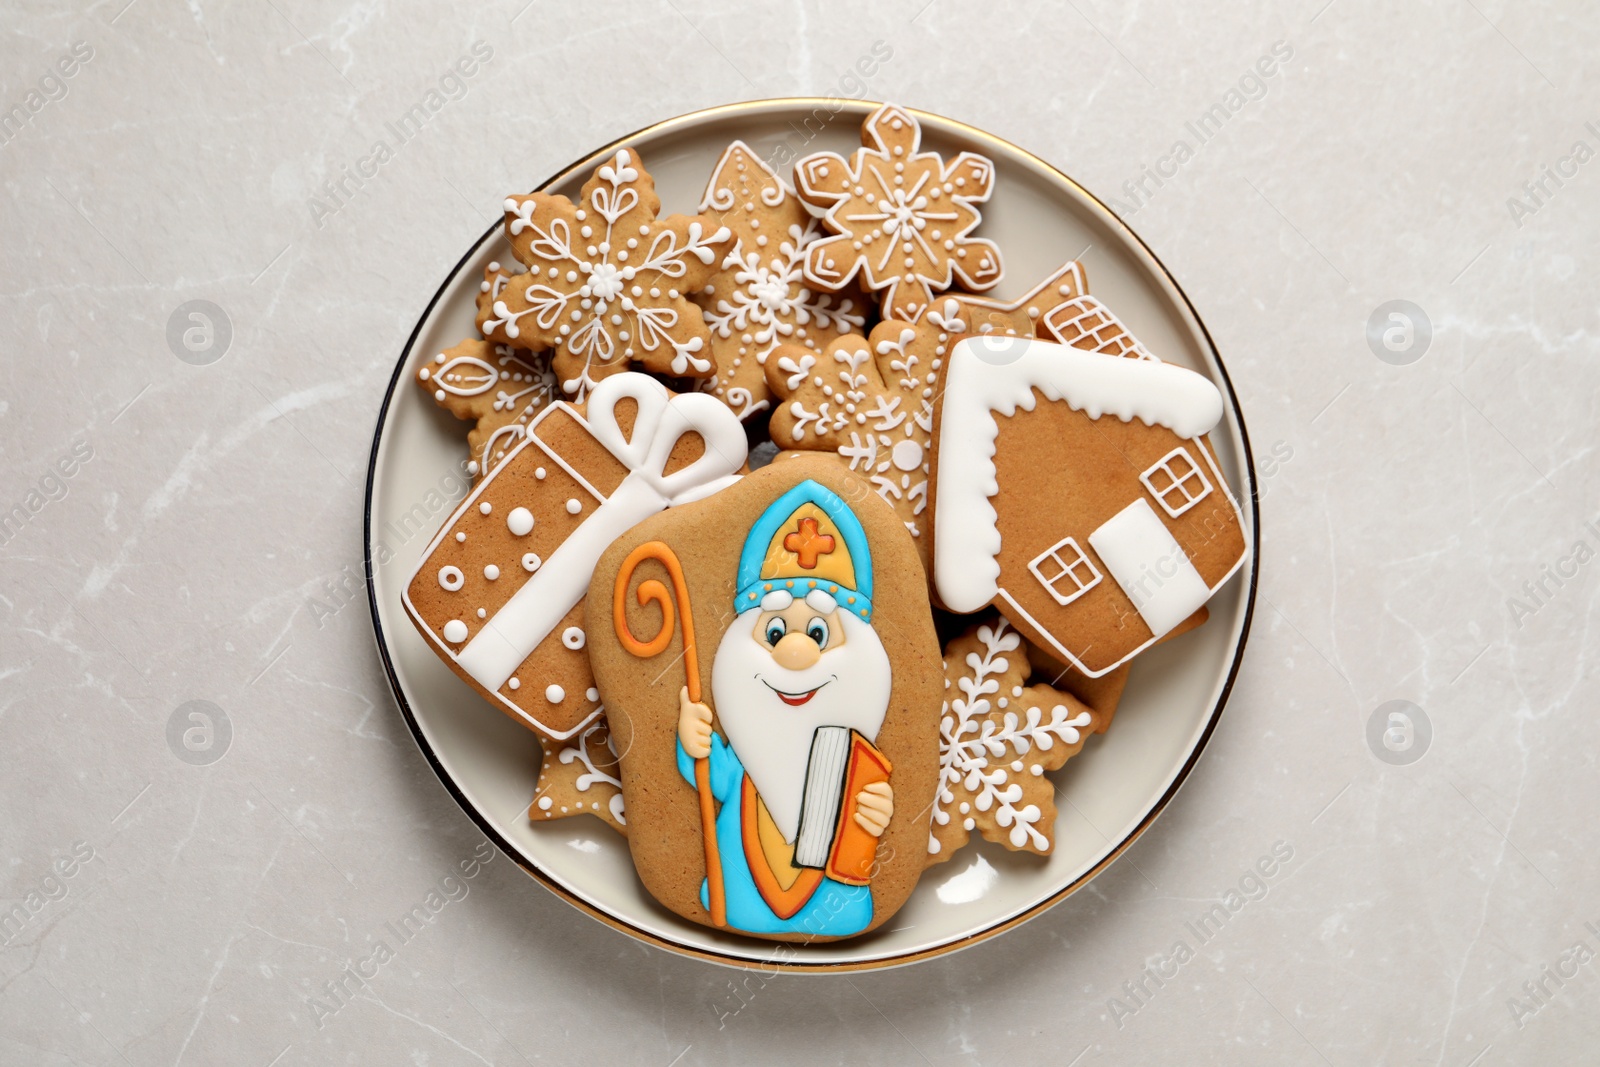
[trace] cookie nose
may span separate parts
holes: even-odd
[[[804,633],[792,632],[782,637],[773,648],[772,656],[779,665],[787,669],[797,671],[811,667],[820,659],[821,651],[816,642]]]

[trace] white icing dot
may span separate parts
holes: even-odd
[[[452,643],[459,643],[467,639],[468,629],[466,623],[458,619],[454,619],[447,622],[443,629],[443,635],[446,641]]]
[[[599,700],[600,696],[598,689],[594,687],[589,687],[586,691],[585,695],[587,700],[591,702],[596,702]]]
[[[500,570],[498,566],[494,564],[489,564],[484,567],[484,574],[485,578],[491,581],[498,579],[500,575]]]
[[[539,797],[538,806],[541,811],[549,811],[553,805],[552,799],[549,796]]]
[[[490,514],[492,510],[492,504],[487,501],[479,503],[479,509],[481,514],[486,515]]]
[[[455,539],[459,542],[465,542],[467,536],[465,532],[457,532],[455,535]]]
[[[1028,769],[1033,776],[1042,776],[1044,769],[1042,765],[1038,764],[1034,764]]]
[[[975,819],[970,817],[963,820],[963,828],[971,832],[975,827]]]
[[[547,701],[553,704],[557,704],[564,700],[565,696],[565,691],[560,685],[552,684],[546,688],[545,694]]]
[[[923,446],[915,440],[906,439],[896,443],[891,451],[892,462],[895,468],[908,473],[921,467],[923,456]]]
[[[521,684],[520,679],[513,677],[508,680],[507,684],[509,689],[514,690],[519,689]]]
[[[507,515],[507,525],[510,532],[516,536],[525,536],[531,532],[535,523],[534,517],[527,508],[518,506]]]
[[[524,569],[530,573],[536,571],[541,564],[541,560],[537,553],[529,552],[523,555],[521,562]]]
[[[481,619],[486,617],[487,614],[486,609],[479,607],[476,612],[477,617]]]
[[[578,514],[581,510],[581,504],[579,500],[575,498],[569,498],[566,503],[566,509],[569,514]]]
[[[584,648],[586,639],[584,631],[580,627],[573,626],[565,629],[562,634],[562,642],[568,649],[577,650]]]
[[[438,576],[438,581],[441,587],[448,591],[456,591],[462,588],[464,581],[464,574],[457,566],[449,565],[440,569]]]
[[[535,476],[537,480],[545,480],[547,473],[545,467],[538,467],[535,471]]]

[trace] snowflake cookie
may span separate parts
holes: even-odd
[[[529,818],[534,821],[548,821],[581,814],[595,815],[625,837],[627,830],[617,753],[613,748],[607,723],[603,715],[583,729],[581,733],[563,742],[541,740],[544,753],[534,797],[529,808]]]
[[[599,168],[583,188],[581,207],[563,196],[540,193],[505,200],[505,230],[517,257],[529,270],[511,277],[482,327],[487,335],[529,348],[551,347],[553,368],[567,396],[582,401],[600,379],[629,369],[632,362],[658,374],[703,379],[716,373],[709,332],[700,310],[687,296],[701,290],[731,249],[732,231],[707,217],[674,215],[659,219],[660,200],[635,150],[623,148]]]
[[[885,317],[912,320],[929,305],[935,293],[949,288],[956,279],[973,292],[988,290],[1002,278],[1001,254],[993,241],[969,236],[981,219],[975,205],[988,199],[993,189],[994,167],[990,159],[964,151],[947,163],[936,153],[919,151],[921,132],[919,122],[905,109],[887,104],[871,114],[862,125],[862,147],[848,160],[832,152],[815,153],[796,162],[796,182],[801,199],[826,212],[821,221],[833,236],[814,242],[807,251],[804,273],[810,282],[835,292],[860,275],[864,286],[882,294]]]
[[[808,288],[801,273],[807,249],[823,232],[791,187],[746,144],[737,140],[728,147],[714,169],[699,209],[716,223],[730,228],[737,242],[703,291],[702,302],[718,373],[711,388],[742,420],[768,408],[771,396],[762,373],[769,353],[781,343],[794,343],[818,351],[830,337],[862,330],[866,301],[853,284],[834,294]]]
[[[881,497],[893,507],[915,539],[925,569],[930,561],[926,517],[934,392],[950,336],[930,323],[915,324],[890,320],[879,323],[867,338],[855,335],[834,339],[820,354],[796,345],[780,346],[766,364],[767,382],[777,400],[769,425],[770,437],[780,448],[833,453],[871,483]]]
[[[536,355],[487,341],[468,339],[442,352],[418,370],[417,382],[436,402],[458,418],[476,422],[468,434],[469,453],[468,472],[479,480],[522,440],[530,420],[551,401],[558,399],[555,378],[546,355]]]
[[[935,800],[928,846],[930,863],[941,862],[967,843],[974,829],[986,839],[1011,849],[1046,854],[1052,847],[1055,816],[1054,785],[1046,775],[1080,751],[1087,736],[1095,730],[1095,714],[1073,696],[1046,685],[1024,686],[1030,667],[1021,637],[1003,618],[974,627],[949,643],[945,651],[946,695],[940,727],[940,783]]]

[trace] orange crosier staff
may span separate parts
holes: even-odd
[[[650,541],[636,547],[624,560],[614,586],[614,626],[619,641],[631,655],[641,658],[651,658],[663,652],[671,642],[676,616],[681,615],[687,692],[691,701],[701,703],[701,689],[692,611],[681,564],[670,546],[658,541]],[[713,924],[726,928],[726,904],[715,822],[715,804],[711,789],[709,759],[702,757],[694,761],[707,873],[709,903]],[[632,633],[627,622],[626,593],[635,570],[644,560],[654,560],[665,566],[672,584],[671,593],[659,579],[651,578],[641,582],[635,595],[642,607],[653,601],[659,605],[663,618],[657,634],[647,641],[640,641]],[[681,607],[681,613],[674,608],[674,596]]]

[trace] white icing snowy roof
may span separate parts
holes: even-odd
[[[987,337],[959,341],[947,363],[940,423],[934,534],[934,579],[941,601],[954,612],[969,613],[982,609],[998,594],[1000,538],[991,499],[998,491],[994,462],[998,429],[993,412],[1010,417],[1018,410],[1031,411],[1036,403],[1035,389],[1051,401],[1062,401],[1096,419],[1109,415],[1166,427],[1182,438],[1195,438],[1213,429],[1222,417],[1222,399],[1216,387],[1202,375],[1169,363],[1117,357],[1039,340]]]

